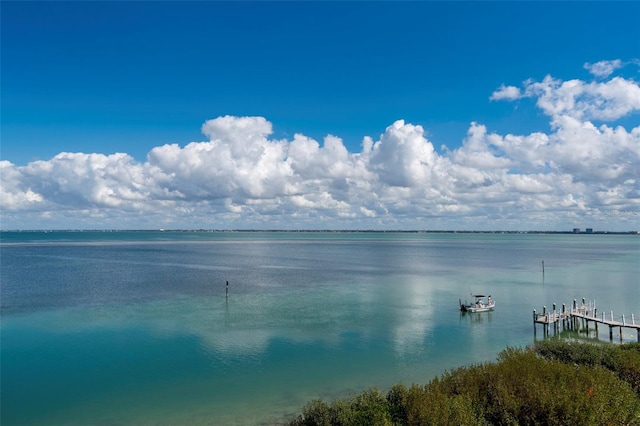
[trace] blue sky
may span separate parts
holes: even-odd
[[[603,84],[617,77],[635,89],[639,77],[640,39],[638,2],[43,2],[2,2],[2,135],[0,159],[11,164],[3,176],[20,176],[5,184],[3,228],[64,227],[80,223],[81,227],[154,227],[157,222],[180,228],[194,220],[160,213],[194,198],[184,211],[198,211],[196,225],[207,228],[244,227],[427,228],[487,228],[600,226],[638,229],[639,183],[623,183],[619,197],[600,205],[569,188],[557,195],[568,204],[572,195],[579,211],[568,208],[550,225],[538,207],[510,204],[494,209],[452,208],[473,203],[445,183],[419,179],[423,171],[376,192],[376,201],[363,201],[358,191],[331,191],[341,180],[356,181],[354,174],[304,177],[295,170],[282,173],[297,178],[276,190],[265,190],[275,179],[266,165],[259,190],[237,179],[240,160],[222,183],[210,184],[225,169],[211,159],[201,188],[193,193],[181,187],[174,171],[162,170],[174,180],[169,184],[154,180],[154,190],[132,185],[138,196],[123,196],[131,191],[109,187],[121,181],[115,177],[80,188],[60,187],[64,174],[53,160],[61,153],[94,154],[113,160],[116,153],[128,154],[125,162],[133,168],[158,166],[146,156],[157,147],[212,141],[202,131],[203,122],[227,116],[264,118],[270,127],[261,141],[251,139],[253,147],[287,140],[282,160],[292,157],[289,144],[298,133],[317,142],[323,154],[327,135],[337,136],[348,153],[362,157],[364,137],[378,143],[397,120],[420,129],[425,142],[435,150],[434,162],[448,160],[453,166],[431,167],[429,174],[448,173],[456,183],[461,177],[447,171],[471,166],[456,162],[453,153],[463,148],[473,123],[485,127],[487,134],[527,136],[539,132],[558,138],[557,111],[540,107],[541,89],[526,85],[552,76],[558,83],[575,80]],[[489,141],[486,149],[495,156],[512,160],[502,176],[514,174],[528,180],[552,170],[576,183],[589,180],[568,164],[554,165],[548,157],[534,170],[517,163],[508,149]],[[580,120],[596,125],[621,126],[631,135],[640,121],[634,90],[619,88],[631,98],[621,114],[580,114]],[[396,198],[387,193],[419,188],[439,192],[440,198],[416,210],[405,206],[414,202],[407,196]],[[615,60],[614,72],[597,75],[586,65]],[[519,96],[491,96],[504,86],[521,88]],[[620,156],[633,159],[639,149],[635,138]],[[128,202],[148,197],[154,214]],[[96,198],[96,189],[105,187],[120,200]],[[377,159],[378,170],[411,166],[408,162],[385,164]],[[604,95],[603,103],[623,102],[624,94],[614,100]],[[309,195],[309,187],[328,186]],[[598,103],[591,93],[583,99]],[[54,191],[46,180],[58,182]],[[518,224],[517,215],[530,217]],[[488,193],[477,195],[487,202]]]

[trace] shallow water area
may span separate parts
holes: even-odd
[[[540,328],[535,338],[531,310],[584,297],[615,313],[630,315],[640,299],[640,240],[637,236],[508,234],[201,232],[78,233],[3,235],[0,249],[2,272],[2,425],[212,424],[238,425],[284,423],[313,398],[331,399],[374,386],[384,390],[396,382],[423,383],[447,370],[464,364],[491,361],[507,346],[523,346],[542,336]],[[473,292],[488,292],[498,302],[495,311],[479,314],[461,314],[456,307]],[[635,332],[625,332],[622,341],[636,341]],[[609,340],[604,330],[598,338]]]

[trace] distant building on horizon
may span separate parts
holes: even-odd
[[[575,234],[583,233],[588,234],[592,234],[594,233],[593,228],[586,228],[584,232],[580,229],[582,228],[573,228],[572,232]]]

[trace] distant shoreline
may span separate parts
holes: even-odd
[[[526,231],[520,230],[496,230],[492,231],[472,230],[325,230],[303,229],[298,230],[276,229],[13,229],[11,230],[0,230],[0,232],[6,233],[33,232],[48,233],[52,232],[69,233],[87,233],[91,232],[102,233],[156,233],[160,232],[173,233],[382,233],[391,234],[395,233],[416,234],[535,234],[582,235],[640,235],[640,231],[544,231],[530,230]]]

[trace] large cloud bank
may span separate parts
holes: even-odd
[[[448,229],[561,230],[590,225],[611,230],[636,230],[640,219],[640,127],[614,125],[622,119],[633,122],[640,110],[640,86],[633,80],[610,76],[624,64],[616,60],[584,65],[594,76],[593,81],[561,80],[548,76],[538,82],[529,79],[520,86],[501,86],[489,98],[494,101],[514,101],[531,97],[550,122],[550,132],[519,135],[494,133],[481,124],[472,122],[460,148],[438,152],[422,127],[400,120],[390,124],[377,140],[364,136],[361,152],[349,152],[339,137],[327,135],[322,143],[298,133],[290,140],[272,139],[272,124],[263,117],[220,117],[205,122],[201,129],[208,141],[190,143],[183,147],[173,144],[152,148],[143,164],[124,153],[110,154],[61,153],[51,159],[17,166],[8,161],[0,161],[3,229],[63,228],[352,229]]]

